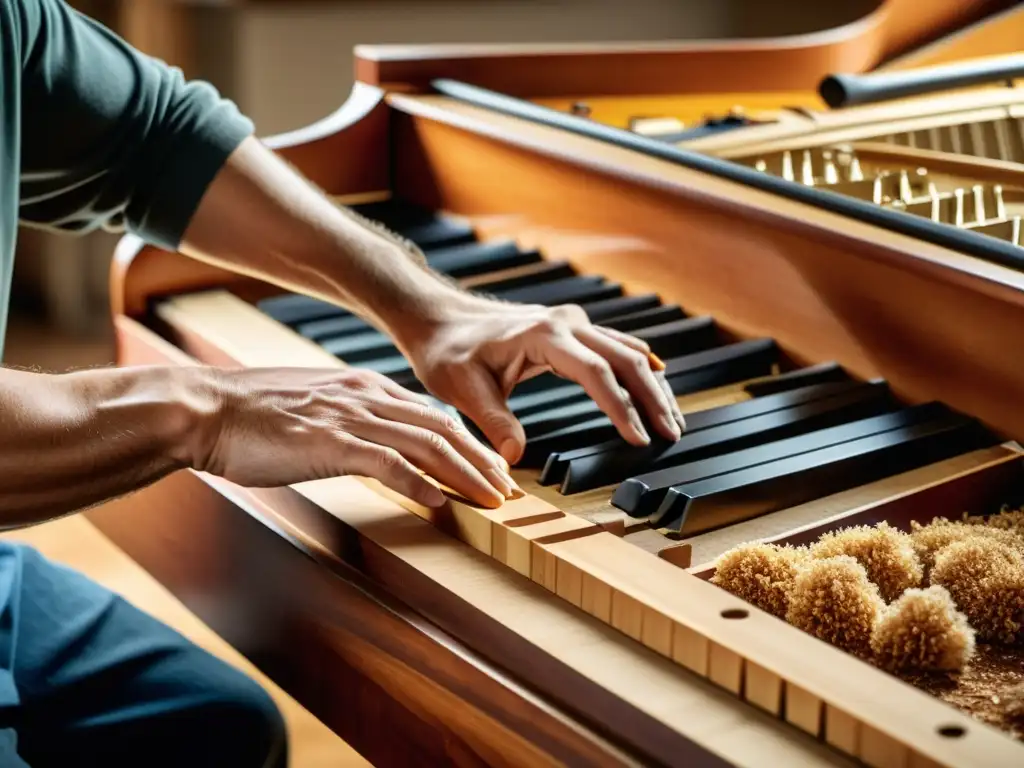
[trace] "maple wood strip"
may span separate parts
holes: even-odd
[[[779,676],[748,660],[745,669],[745,676],[744,697],[750,703],[774,715],[780,715],[782,708],[783,682]],[[854,752],[846,750],[848,754],[854,754]]]
[[[990,87],[963,93],[943,94],[903,99],[888,104],[859,106],[832,112],[814,112],[814,121],[756,125],[686,142],[688,148],[725,157],[734,157],[793,148],[804,145],[818,145],[853,132],[862,136],[871,133],[893,133],[902,129],[897,126],[938,124],[973,119],[978,115],[1005,116],[1007,108],[1022,103],[1024,96],[1004,87]]]
[[[915,168],[922,167],[931,172],[939,172],[960,176],[974,183],[988,183],[1024,187],[1024,164],[980,157],[972,157],[934,150],[890,145],[878,142],[864,141],[852,143],[851,147],[861,162],[883,163]]]

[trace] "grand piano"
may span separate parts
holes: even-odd
[[[1024,588],[1013,573],[993,592],[1012,607],[997,641],[986,635],[978,606],[959,600],[983,659],[992,647],[1011,662],[993,709],[963,704],[975,692],[968,667],[931,686],[843,646],[849,641],[732,588],[719,572],[724,554],[814,547],[844,532],[885,530],[898,547],[937,517],[981,521],[1022,501],[1024,254],[1017,232],[1024,201],[1024,96],[1001,82],[829,110],[817,88],[832,73],[878,76],[1016,51],[1024,37],[1024,10],[1005,2],[888,2],[852,25],[800,38],[656,46],[359,48],[355,90],[336,113],[315,125],[266,141],[339,203],[419,245],[431,265],[467,287],[512,301],[580,304],[595,322],[641,336],[660,355],[690,428],[678,445],[629,449],[578,387],[548,375],[521,384],[509,401],[528,431],[527,455],[514,473],[528,495],[491,511],[452,496],[443,511],[429,511],[363,478],[346,477],[274,489],[250,489],[187,470],[87,514],[89,519],[217,631],[375,765],[570,765],[1008,767],[1024,762],[1020,727],[1010,710],[1020,682]],[[112,289],[119,364],[367,366],[417,390],[421,386],[389,339],[347,311],[124,238],[114,257]],[[911,568],[911,587],[947,572],[936,549],[929,573]],[[869,604],[877,619],[897,605],[893,594]],[[1022,533],[1010,514],[1003,538]]]

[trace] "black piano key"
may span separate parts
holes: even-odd
[[[621,466],[634,466],[639,471],[671,446],[667,444],[638,448],[630,445],[620,437],[600,439],[600,424],[579,425],[577,442],[573,444],[568,441],[574,430],[569,428],[541,436],[533,441],[535,451],[541,451],[547,442],[551,447],[539,481],[543,485],[563,484],[571,470],[572,481],[563,486],[563,493],[574,493],[602,486],[605,470]],[[808,403],[865,386],[863,382],[852,381],[811,386],[732,404],[693,412],[686,414],[687,434],[712,427],[734,422]]]
[[[413,372],[408,362],[402,354],[384,356],[364,361],[358,367],[369,369],[393,378],[397,374],[404,374]]]
[[[318,343],[329,338],[338,338],[351,335],[360,335],[375,330],[374,327],[358,316],[351,314],[346,314],[340,316],[298,323],[294,327],[295,331],[304,337]]]
[[[537,436],[559,430],[565,426],[591,420],[601,415],[602,411],[594,401],[588,398],[557,406],[551,409],[533,413],[519,419],[528,440]]]
[[[757,339],[738,343],[666,360],[667,380],[670,388],[677,396],[732,383],[767,373],[776,358],[777,350],[773,341],[766,339]],[[513,397],[508,400],[509,408],[519,419],[588,401],[589,397],[581,386],[568,382],[562,385]],[[544,459],[535,447],[529,450],[531,466],[541,466]],[[656,431],[649,429],[653,439],[657,441]],[[564,449],[566,443],[559,443]]]
[[[475,242],[432,251],[426,254],[429,267],[433,270],[457,279],[528,265],[542,261],[542,255],[537,250],[521,251],[513,240],[483,243]]]
[[[633,335],[648,344],[653,353],[664,359],[677,357],[694,353],[708,348],[716,344],[719,335],[717,326],[711,317],[686,318],[635,330]]]
[[[447,247],[472,242],[477,238],[470,224],[446,217],[438,217],[431,221],[405,226],[398,225],[392,228],[399,234],[414,243],[426,252],[436,248]]]
[[[638,517],[645,517],[654,512],[670,487],[702,477],[701,472],[721,471],[724,466],[735,468],[738,462],[763,461],[801,451],[811,450],[829,442],[855,439],[875,431],[902,425],[901,416],[885,417],[897,406],[885,385],[875,384],[840,395],[687,434],[645,465],[642,474],[630,478],[632,467],[621,465],[605,472],[604,484],[625,480],[613,493],[613,504]],[[724,457],[722,462],[712,461],[713,457]]]
[[[511,396],[517,396],[537,392],[566,384],[567,380],[551,372],[545,372],[518,383],[514,388]]]
[[[689,535],[790,507],[856,487],[997,443],[997,439],[973,420],[959,415],[950,416],[912,425],[846,443],[672,488],[655,515],[658,527]]]
[[[538,264],[533,268],[511,275],[500,277],[473,285],[469,290],[473,292],[500,296],[515,290],[526,290],[534,286],[573,278],[577,275],[575,270],[569,263],[561,261],[546,261]],[[590,281],[599,281],[603,279],[598,276],[591,276]]]
[[[345,315],[349,314],[347,310],[327,302],[300,294],[283,294],[261,300],[256,303],[258,309],[280,323],[291,326],[300,323]]]
[[[581,309],[583,309],[592,323],[604,325],[613,319],[630,315],[656,308],[660,305],[660,298],[655,294],[641,294],[643,295],[622,296],[581,304]]]
[[[626,332],[683,319],[686,315],[678,305],[661,305],[634,312],[613,317],[605,321],[600,321],[600,325],[611,329]]]
[[[394,231],[399,232],[410,227],[436,222],[444,217],[434,210],[396,199],[388,199],[379,201],[355,204],[346,207],[364,217],[380,223]]]
[[[849,374],[835,362],[823,363],[786,372],[762,381],[752,382],[744,388],[746,392],[755,397],[768,395],[813,384],[851,380]]]
[[[778,358],[778,348],[772,339],[752,339],[665,360],[666,368],[663,373],[672,392],[678,396],[735,383],[748,379],[769,374]]]
[[[319,343],[327,351],[348,363],[356,364],[382,357],[390,357],[400,354],[394,342],[386,335],[377,331],[369,332],[325,339]]]
[[[677,485],[696,482],[715,476],[724,475],[791,456],[804,454],[920,423],[948,415],[949,411],[939,403],[932,402],[862,419],[767,443],[656,472],[650,472],[630,478],[619,485],[613,493],[612,504],[637,517],[649,516],[658,508],[670,488]]]
[[[508,407],[519,419],[534,413],[545,411],[551,408],[569,404],[574,401],[583,399],[588,397],[583,387],[565,379],[558,379],[559,383],[554,386],[520,394],[516,394],[509,398],[507,402]]]
[[[388,375],[393,382],[413,392],[422,393],[426,393],[426,387],[420,382],[411,368],[407,367],[404,369]]]
[[[494,292],[496,298],[513,303],[536,304],[550,306],[565,304],[582,304],[622,296],[622,287],[617,284],[606,283],[601,276],[575,276],[535,285]]]
[[[365,218],[377,222],[393,232],[416,244],[425,251],[437,247],[447,247],[476,240],[473,228],[466,222],[456,217],[440,214],[429,209],[399,201],[386,200],[378,202],[348,206],[351,210]]]
[[[618,432],[608,417],[602,414],[586,420],[576,422],[532,437],[528,437],[523,454],[518,467],[542,469],[546,472],[553,457],[580,447],[610,443],[628,445],[621,438],[615,441]],[[541,484],[551,485],[561,481],[564,473],[556,479],[551,479],[557,472],[540,475],[548,481]],[[593,401],[583,401],[589,403]]]

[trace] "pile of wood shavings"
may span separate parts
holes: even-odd
[[[971,715],[1024,740],[1024,511],[1006,511],[987,517],[967,517],[957,522],[938,517],[926,525],[914,524],[909,534],[882,523],[872,527],[857,526],[827,534],[806,548],[759,543],[738,546],[719,557],[712,582],[813,635],[883,668]]]

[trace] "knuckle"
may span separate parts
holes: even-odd
[[[628,355],[627,359],[630,366],[637,374],[644,374],[649,370],[650,364],[646,356],[638,352],[635,352]]]
[[[556,307],[552,310],[552,314],[557,318],[563,322],[571,324],[577,324],[588,320],[586,313],[581,306],[574,304],[564,304]]]
[[[610,371],[608,364],[604,359],[597,357],[587,359],[584,364],[585,369],[588,375],[594,378],[604,378]]]
[[[435,432],[427,432],[424,441],[427,447],[432,453],[439,454],[448,454],[448,445],[445,439],[439,434]]]
[[[561,331],[562,323],[558,317],[551,313],[537,321],[534,326],[535,330],[545,335],[556,335]]]
[[[461,434],[462,430],[462,425],[454,418],[448,414],[438,411],[434,411],[435,424],[437,428],[448,434]]]
[[[373,449],[373,460],[380,471],[387,474],[393,473],[401,468],[404,462],[400,454],[395,449],[387,447],[381,447]]]

